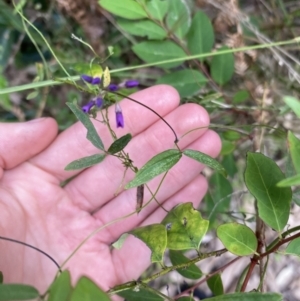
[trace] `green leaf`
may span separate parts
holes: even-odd
[[[288,133],[288,146],[292,160],[294,167],[297,173],[300,174],[300,141],[290,130]]]
[[[297,175],[284,179],[277,183],[277,186],[280,187],[289,187],[293,186],[300,185],[300,174],[297,174]]]
[[[291,108],[298,118],[300,118],[300,102],[297,98],[290,96],[285,96],[283,99],[286,104]]]
[[[208,287],[209,287],[212,292],[215,296],[223,295],[224,294],[224,290],[222,281],[221,276],[220,274],[215,274],[207,280]]]
[[[244,225],[236,223],[230,223],[221,225],[217,229],[217,235],[224,245],[227,250],[232,253],[239,256],[247,256],[255,253],[257,248],[257,241],[256,237],[254,233],[251,229]]]
[[[239,91],[234,95],[232,100],[234,104],[239,104],[244,102],[251,97],[250,96],[250,95],[248,91],[246,90],[243,90]]]
[[[123,150],[125,148],[132,138],[132,136],[131,134],[127,134],[123,136],[114,141],[111,145],[108,150],[108,153],[114,154],[119,152]]]
[[[163,21],[164,18],[169,8],[169,1],[154,0],[150,0],[147,4],[147,11],[153,19],[160,20],[158,21]]]
[[[202,276],[202,273],[200,269],[194,264],[193,264],[185,268],[183,268],[177,269],[177,272],[186,278],[191,279],[197,280],[198,279]],[[191,261],[180,252],[171,250],[169,251],[169,255],[172,265],[174,266],[180,264],[189,263],[187,262]]]
[[[192,203],[189,202],[177,205],[171,210],[163,220],[162,224],[166,226],[167,232],[167,248],[174,250],[198,249],[203,237],[206,233],[208,228],[209,222],[201,217],[200,212],[193,208]]]
[[[234,73],[234,57],[233,53],[227,53],[225,54],[217,55],[212,58],[210,66],[211,66],[211,75],[214,80],[220,85],[223,85],[229,81],[232,77]],[[218,52],[229,49],[226,45],[218,50]]]
[[[188,5],[185,0],[171,0],[170,3],[168,13],[166,19],[166,23],[169,30],[171,32],[177,36],[180,39],[184,38],[184,37],[188,31],[191,25],[191,21],[190,12]]]
[[[6,94],[1,96],[0,107],[2,107],[4,109],[9,111],[12,110],[13,106],[10,100],[9,95],[10,94]],[[0,74],[0,92],[3,89],[8,87],[8,85],[7,81],[5,77]]]
[[[215,159],[199,151],[188,149],[187,149],[183,151],[184,155],[185,155],[217,171],[224,175],[226,178],[227,174],[226,171],[222,165]]]
[[[295,239],[290,242],[287,247],[285,251],[285,254],[288,255],[294,255],[300,257],[300,237],[299,237]]]
[[[128,301],[163,301],[164,299],[160,296],[151,291],[148,290],[142,287],[138,287],[132,290],[127,290],[119,292],[118,295],[124,298]]]
[[[241,293],[235,293],[218,296],[207,299],[209,301],[282,301],[283,299],[282,295],[274,293],[268,293],[250,292],[246,293],[245,292]]]
[[[69,271],[65,270],[59,275],[51,285],[49,291],[49,296],[47,300],[48,301],[68,301],[72,290],[71,284],[71,280]]]
[[[238,171],[237,167],[237,163],[235,158],[233,154],[234,153],[230,153],[230,154],[223,156],[223,158],[221,162],[222,166],[224,167],[227,172],[228,175],[233,178]]]
[[[186,57],[185,52],[177,45],[173,42],[166,40],[168,41],[147,41],[136,44],[132,47],[133,51],[139,58],[148,63],[155,63],[161,61]],[[184,60],[171,63],[161,64],[157,66],[164,68],[169,68],[176,67],[182,64]]]
[[[210,226],[216,218],[219,212],[225,213],[229,208],[232,192],[233,190],[230,182],[225,178],[221,174],[215,173],[210,177],[209,182],[209,197],[205,201],[206,207],[206,211],[209,212],[209,218]]]
[[[78,63],[72,64],[72,70],[74,70],[79,74],[84,74],[89,75],[93,77],[97,77],[101,78],[103,74],[103,68],[99,64],[83,63],[82,62]]]
[[[19,284],[0,284],[0,301],[7,301],[14,300],[12,301],[19,300],[30,300],[38,298],[39,294],[39,293],[35,287],[27,285]]]
[[[103,143],[96,130],[88,115],[84,113],[78,105],[74,103],[68,102],[67,101],[67,105],[72,111],[79,121],[84,125],[87,130],[87,138],[95,147],[99,149],[104,150],[104,146]]]
[[[131,234],[141,240],[150,248],[151,252],[151,262],[162,262],[164,253],[167,245],[167,231],[165,227],[161,224],[153,224],[148,226],[137,228],[129,232],[129,234]]]
[[[69,171],[72,170],[77,170],[87,168],[97,164],[103,161],[106,155],[104,154],[96,154],[94,155],[93,155],[85,157],[75,160],[68,164],[65,168],[65,170]]]
[[[214,33],[212,25],[210,20],[204,12],[198,11],[194,16],[192,22],[191,27],[187,35],[187,40],[188,48],[193,55],[207,53],[211,52],[214,42]]]
[[[3,18],[3,24],[4,22],[6,26],[5,27],[9,28],[9,27],[17,30],[21,32],[25,31],[24,30],[22,22],[20,18],[15,14],[13,12],[12,8],[2,0],[0,2],[0,16],[2,20]]]
[[[288,153],[286,157],[285,170],[285,174],[286,178],[291,177],[295,175],[295,168],[292,160],[291,153],[289,150]]]
[[[159,154],[150,159],[136,174],[134,179],[128,183],[125,187],[125,189],[136,187],[149,181],[158,175],[169,170],[179,161],[183,154],[178,150],[174,149],[170,149]]]
[[[1,44],[0,51],[0,69],[1,75],[3,72],[5,67],[7,66],[10,55],[11,56],[13,44],[14,43],[15,33],[12,29],[6,29],[8,28],[2,29],[0,26],[0,46]],[[1,3],[0,5],[1,7]]]
[[[84,276],[78,280],[78,281],[71,295],[70,301],[93,301],[97,300],[106,301],[111,301],[111,300],[107,295],[107,294],[102,291],[93,281],[88,278]]]
[[[240,139],[241,138],[241,134],[235,131],[231,130],[228,130],[224,132],[223,135],[224,139],[231,141],[235,141]]]
[[[120,19],[116,22],[123,30],[133,35],[144,37],[146,37],[149,39],[161,40],[165,38],[167,34],[164,29],[152,21],[148,20],[135,21],[131,21]]]
[[[24,29],[21,17],[13,11],[12,7],[7,4],[2,0],[0,2],[0,19],[4,20],[5,26],[6,28],[13,29],[17,30],[17,31],[25,33],[25,29]],[[44,42],[40,36],[33,28],[29,26],[28,29],[33,40],[38,44],[44,46]]]
[[[230,154],[236,149],[236,145],[230,141],[222,139],[222,144],[221,155],[226,155]]]
[[[284,179],[284,175],[274,161],[260,153],[255,153],[247,152],[247,164],[244,177],[245,177],[245,184],[252,195],[257,199],[259,216],[265,223],[277,231],[281,231],[287,223],[289,217],[290,205],[292,197],[292,193],[291,188],[285,188],[277,187],[277,183]]]
[[[194,94],[200,90],[207,81],[207,79],[201,72],[194,70],[185,69],[185,70],[176,71],[162,76],[157,80],[156,84],[168,84],[173,86],[179,93],[181,97],[186,97],[194,95]]]
[[[131,0],[114,1],[108,0],[100,0],[99,2],[100,6],[101,6],[108,11],[113,14],[124,18],[127,19],[135,20],[145,18],[148,16],[142,6],[135,1]]]
[[[210,213],[208,217],[211,227],[216,219],[219,213],[223,213],[227,211],[229,207],[233,190],[231,183],[225,178],[221,174],[215,173],[209,178],[209,190],[210,194],[205,197],[206,211]],[[221,219],[217,219],[218,223],[222,221]]]
[[[298,188],[294,190],[293,193],[292,199],[294,203],[295,202],[299,207],[300,205],[300,189]]]
[[[3,274],[0,270],[0,284],[4,283],[3,282],[3,278],[4,280],[3,275]]]
[[[30,100],[35,98],[39,95],[39,91],[38,90],[34,90],[36,91],[33,91],[27,95],[26,100]]]
[[[113,247],[117,249],[121,249],[125,241],[128,236],[128,233],[125,233],[121,235],[118,239],[118,240],[113,243],[112,244]]]

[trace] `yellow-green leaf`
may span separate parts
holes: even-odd
[[[151,251],[151,262],[162,262],[164,253],[167,245],[167,231],[165,227],[161,224],[154,224],[143,227],[135,228],[135,229],[129,232],[129,234],[131,234],[143,241],[150,249]]]
[[[122,1],[116,0],[100,0],[99,2],[100,6],[101,6],[108,11],[113,14],[124,18],[133,20],[145,18],[148,16],[142,6],[135,1],[133,0],[120,0]]]
[[[200,212],[193,207],[191,202],[177,205],[171,210],[163,220],[162,223],[166,227],[167,231],[167,248],[174,250],[198,249],[203,237],[206,233],[209,225],[209,221],[202,218]]]

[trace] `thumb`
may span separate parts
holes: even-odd
[[[40,118],[28,122],[16,123],[0,123],[0,171],[6,169],[10,169],[31,158],[46,148],[53,140],[56,137],[58,128],[55,120],[51,118]]]

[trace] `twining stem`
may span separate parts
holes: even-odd
[[[35,250],[39,252],[47,257],[55,264],[61,274],[62,271],[61,268],[57,262],[48,254],[42,250],[36,247],[21,241],[10,238],[5,237],[1,236],[0,235],[0,239],[8,241],[15,243],[20,244]]]
[[[56,60],[57,62],[68,77],[73,81],[75,80],[73,79],[72,79],[70,75],[61,63],[48,42],[45,38],[43,34],[37,29],[37,27],[32,24],[22,13],[16,5],[14,5],[18,14],[19,14],[23,21],[24,21],[30,25],[41,37],[45,43],[51,53]]]
[[[230,53],[242,52],[250,50],[269,48],[276,46],[280,46],[285,45],[299,43],[300,39],[299,37],[290,40],[271,43],[268,43],[251,46],[232,49],[228,49],[216,52],[200,54],[173,59],[160,61],[158,62],[143,64],[136,66],[127,67],[111,70],[110,73],[114,73],[133,70],[165,64],[167,63],[180,62],[183,60],[191,60],[225,54]],[[59,85],[63,83],[55,80],[47,80],[49,81],[38,82],[22,85],[15,87],[10,87],[0,90],[0,95],[4,94],[8,94],[13,92],[17,92],[47,86]],[[64,78],[61,80],[68,80],[76,81],[80,79],[80,76],[73,76],[71,77]]]
[[[277,251],[278,248],[284,244],[285,244],[299,237],[300,237],[300,232],[296,234],[284,239],[279,240],[277,244],[276,244],[271,248],[267,248],[267,251],[264,253],[260,255],[260,257],[264,257],[267,256],[272,253],[276,251]],[[299,228],[299,227],[300,226],[296,227]]]
[[[175,140],[174,142],[177,146],[178,140],[179,142],[177,135],[175,131],[169,123],[159,114],[154,110],[148,106],[130,97],[118,92],[114,92],[114,94],[116,94],[120,96],[128,99],[146,108],[152,112],[156,115],[170,128],[173,133],[175,137]]]
[[[291,228],[286,231],[285,232],[281,234],[281,238],[279,238],[279,237],[275,239],[272,243],[267,246],[267,251],[269,251],[271,249],[281,241],[287,236],[294,232],[298,231],[300,230],[300,226],[296,226],[296,227]]]
[[[188,262],[186,263],[182,263],[177,265],[166,267],[161,271],[146,278],[138,282],[136,281],[132,281],[124,283],[125,284],[118,285],[109,290],[107,293],[111,295],[111,294],[115,294],[122,291],[127,290],[130,288],[134,288],[139,282],[143,284],[146,284],[153,280],[162,276],[169,273],[169,272],[182,268],[186,268],[193,264],[210,257],[217,257],[228,251],[226,249],[222,249],[220,250],[215,251],[208,253],[203,253],[192,259]]]
[[[60,268],[62,269],[62,267],[66,265],[66,264],[75,254],[87,241],[99,232],[103,230],[105,228],[113,224],[126,219],[127,218],[135,214],[136,214],[137,211],[136,210],[132,212],[119,218],[113,220],[96,229],[92,232],[83,240],[80,243],[72,252],[62,264]],[[141,209],[146,207],[156,196],[158,192],[160,186],[159,186],[149,200]]]
[[[186,290],[175,296],[174,299],[178,299],[178,298],[195,289],[200,286],[200,285],[204,283],[213,276],[220,273],[226,269],[228,267],[243,257],[237,257],[235,258],[220,268],[211,273]]]

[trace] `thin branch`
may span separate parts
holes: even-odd
[[[173,133],[175,137],[175,139],[174,143],[177,144],[179,140],[178,139],[177,135],[175,131],[169,123],[159,114],[154,110],[148,106],[130,97],[118,92],[113,92],[113,94],[116,94],[120,96],[128,99],[148,109],[156,115],[170,128]]]
[[[17,240],[1,236],[0,235],[0,239],[12,242],[23,245],[27,247],[31,248],[41,253],[47,257],[55,264],[59,271],[60,272],[62,272],[61,268],[57,262],[55,261],[53,257],[52,257],[48,254],[42,250],[38,248],[24,242]]]

